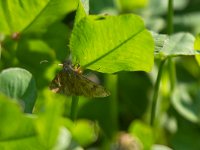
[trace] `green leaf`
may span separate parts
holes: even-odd
[[[64,129],[62,114],[61,114],[63,106],[63,101],[55,101],[56,96],[50,94],[52,99],[45,102],[45,106],[43,112],[37,115],[29,115],[23,114],[18,103],[5,96],[0,93],[0,149],[6,150],[17,149],[41,150],[48,149],[62,150],[67,148],[67,147],[71,146],[71,135],[69,131],[65,127]]]
[[[139,139],[142,143],[143,144],[143,148],[144,150],[148,150],[151,149],[152,144],[153,146],[154,140],[154,136],[153,131],[150,127],[139,121],[135,121],[133,122],[132,122],[129,128],[129,132],[134,136],[138,138],[139,138]]]
[[[36,36],[31,34],[25,35],[21,38],[18,44],[17,50],[14,52],[14,56],[9,56],[10,58],[6,57],[2,57],[2,61],[5,63],[8,61],[13,61],[13,57],[15,57],[20,64],[20,65],[25,66],[29,71],[33,73],[36,80],[38,90],[39,89],[40,89],[48,86],[49,82],[49,80],[53,78],[52,74],[53,72],[55,76],[55,68],[59,69],[56,65],[52,65],[52,62],[56,64],[55,60],[57,60],[61,61],[66,59],[69,55],[69,48],[66,46],[68,42],[69,34],[69,28],[65,25],[62,23],[57,22],[53,24],[47,28],[47,32],[40,34]],[[39,63],[44,60],[48,60],[49,63],[43,63],[41,64]],[[13,49],[9,50],[11,49],[7,47],[7,51],[12,51]],[[51,68],[52,72],[47,72]],[[29,59],[33,57],[34,55],[34,59]]]
[[[172,103],[175,109],[186,119],[192,122],[197,123],[200,121],[200,88],[198,85],[190,84],[180,84],[175,90],[173,94],[172,101]]]
[[[67,13],[75,9],[77,4],[77,1],[73,0],[68,0],[66,3],[66,0],[33,0],[35,1],[26,0],[20,1],[22,0],[11,0],[7,1],[3,0],[0,0],[0,19],[1,17],[0,32],[1,32],[5,34],[11,34],[15,32],[23,32],[38,31],[36,32],[43,30],[52,23],[63,18]]]
[[[133,1],[129,0],[115,0],[117,5],[121,11],[134,11],[132,10],[136,9],[145,8],[143,7],[147,6],[148,2],[148,0],[131,0]]]
[[[11,68],[9,69],[3,70],[0,74],[0,91],[10,97],[14,99],[16,99],[20,102],[23,102],[25,106],[24,107],[24,111],[30,113],[31,113],[35,102],[37,93],[36,92],[36,85],[32,75],[31,74],[31,73],[24,69],[18,68]]]
[[[76,63],[78,62],[83,68],[87,68],[93,70],[106,73],[112,73],[124,70],[129,71],[136,71],[140,70],[145,71],[150,71],[152,67],[154,59],[153,57],[154,43],[152,38],[149,32],[145,29],[144,24],[140,17],[132,14],[127,15],[115,16],[89,16],[81,20],[74,28],[70,41],[70,45],[72,56],[73,62]]]
[[[1,54],[2,50],[1,41],[0,43],[0,61],[1,59]]]
[[[68,36],[69,38],[69,30],[66,25],[65,25],[61,23],[55,23],[50,26],[44,34],[40,34],[37,38],[34,36],[29,34],[29,36],[23,36],[19,42],[16,53],[18,58],[21,63],[25,64],[29,64],[31,71],[38,72],[39,68],[43,72],[44,70],[43,65],[40,65],[40,61],[46,59],[50,61],[55,60],[56,58],[60,60],[64,60],[67,55],[68,55],[69,51],[66,47],[67,39]],[[34,54],[35,58],[36,59],[30,59]],[[37,69],[37,70],[35,70],[33,69]]]
[[[72,130],[72,134],[75,141],[76,141],[81,145],[85,147],[89,145],[90,144],[92,144],[92,142],[96,141],[97,137],[96,133],[95,132],[95,124],[93,122],[86,120],[78,120],[74,126]]]
[[[89,13],[89,0],[79,0],[79,4],[77,10],[75,20],[75,25],[82,19],[88,15]]]
[[[32,145],[36,148],[40,148],[40,145],[36,137],[36,133],[34,127],[33,122],[35,118],[30,116],[24,115],[22,113],[20,109],[20,106],[14,101],[2,94],[0,94],[0,143],[0,149],[8,150],[13,149],[25,149],[29,148],[33,150]],[[36,143],[37,141],[37,145],[33,145]]]
[[[138,72],[122,72],[118,73],[118,98],[121,100],[117,103],[120,107],[120,114],[124,116],[128,116],[131,118],[135,118],[142,117],[146,111],[147,109],[148,103],[150,99],[148,92],[152,87],[152,83],[146,73]],[[127,117],[122,117],[121,120],[122,121],[125,123],[129,124]],[[112,84],[111,87],[113,86]]]
[[[200,52],[200,33],[198,36],[197,34],[194,44],[194,48],[195,50],[199,50]],[[195,57],[199,65],[200,65],[200,56],[198,55],[195,56]]]
[[[195,52],[193,46],[194,42],[194,38],[192,34],[188,33],[177,33],[173,35],[169,36],[161,34],[153,33],[151,34],[153,35],[155,42],[155,55],[159,58],[182,56],[182,55],[186,56],[195,55],[199,53]]]
[[[59,133],[59,128],[61,124],[61,116],[63,112],[63,105],[64,107],[63,101],[56,101],[53,99],[49,99],[49,100],[45,102],[45,111],[38,114],[39,116],[36,121],[36,129],[39,136],[39,140],[42,142],[44,147],[49,148],[54,146]]]
[[[111,101],[106,98],[102,98],[101,100],[95,99],[97,100],[91,100],[89,101],[81,107],[80,108],[78,113],[78,117],[82,118],[86,118],[91,120],[98,121],[99,124],[106,136],[110,138],[114,135],[113,129],[113,126],[116,126],[112,120],[114,120],[110,118],[112,117],[112,112],[110,108],[114,104]],[[109,128],[111,128],[112,126],[112,129]]]
[[[173,150],[199,150],[200,148],[200,141],[195,139],[200,139],[199,128],[199,123],[197,124],[192,123],[183,119],[184,118],[179,117],[178,122],[178,131],[173,135],[171,141],[170,139],[170,144],[173,148]]]

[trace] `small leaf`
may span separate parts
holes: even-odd
[[[193,85],[186,85],[182,84],[184,85],[179,85],[175,90],[173,94],[172,101],[172,103],[175,109],[186,119],[192,122],[194,122],[196,123],[200,121],[200,87]]]
[[[151,148],[152,144],[153,146],[154,140],[154,136],[153,131],[150,127],[139,121],[135,121],[133,122],[132,122],[129,128],[129,131],[132,135],[137,137],[141,141],[143,145],[143,149],[146,150],[152,149]]]
[[[86,17],[79,22],[74,28],[70,41],[70,47],[72,52],[72,58],[74,63],[80,63],[80,65],[86,68],[97,71],[107,73],[112,73],[124,70],[129,71],[136,71],[140,70],[145,71],[150,71],[152,67],[154,59],[153,56],[154,43],[152,38],[149,32],[145,29],[144,24],[140,17],[132,14],[127,15],[115,16],[90,16]]]
[[[72,134],[74,139],[81,145],[85,147],[89,145],[90,144],[92,144],[92,142],[96,141],[97,137],[95,130],[95,124],[93,122],[86,120],[78,120],[74,126],[72,130]]]
[[[177,33],[173,35],[169,36],[161,34],[153,33],[151,34],[153,35],[155,42],[155,53],[158,57],[162,58],[163,57],[173,57],[185,55],[186,56],[191,55],[195,55],[199,53],[195,52],[193,47],[194,41],[194,36],[189,33]]]
[[[164,45],[167,45],[169,41],[169,37],[165,34],[160,34],[153,32],[151,32],[152,35],[154,39],[155,43],[155,48],[154,53],[156,58],[160,58],[165,57],[165,54],[162,53],[162,48],[163,50]]]
[[[24,69],[18,68],[11,68],[9,69],[3,70],[0,74],[0,92],[1,92],[10,97],[24,103],[24,111],[30,113],[31,113],[35,102],[37,93],[36,92],[36,85],[32,75],[31,74],[31,73]]]

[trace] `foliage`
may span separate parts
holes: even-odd
[[[199,106],[200,102],[199,91],[200,87],[199,82],[200,71],[199,67],[200,61],[199,57],[200,41],[199,14],[199,0],[174,0],[174,18],[174,33],[170,35],[164,34],[168,29],[166,17],[168,8],[167,1],[151,0],[134,0],[101,0],[79,0],[46,0],[40,1],[0,0],[0,82],[0,149],[24,149],[41,150],[45,149],[60,150],[90,149],[115,150],[135,148],[139,149],[166,150],[170,149],[179,150],[200,150],[199,142],[193,139],[199,139]],[[57,69],[62,70],[56,64],[70,58],[74,65],[80,65],[84,71],[83,75],[95,82],[103,85],[111,92],[111,96],[104,98],[95,98],[79,97],[78,113],[77,120],[70,118],[70,112],[78,110],[70,106],[73,98],[53,93],[48,89],[48,85],[55,76]],[[156,119],[151,120],[152,124],[150,125],[150,116]],[[155,114],[150,112],[152,107]],[[153,94],[153,108],[151,101]]]

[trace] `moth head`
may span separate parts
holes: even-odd
[[[68,60],[63,61],[62,65],[64,66],[62,67],[69,67],[70,66],[71,68],[72,64],[71,60],[68,59]]]

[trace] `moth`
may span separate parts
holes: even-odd
[[[110,92],[107,90],[102,86],[90,80],[83,75],[82,74],[81,70],[79,65],[72,65],[71,61],[68,60],[61,64],[63,68],[55,77],[50,84],[49,88],[50,88],[51,91],[69,96],[76,96],[95,97],[106,97],[110,95]]]

